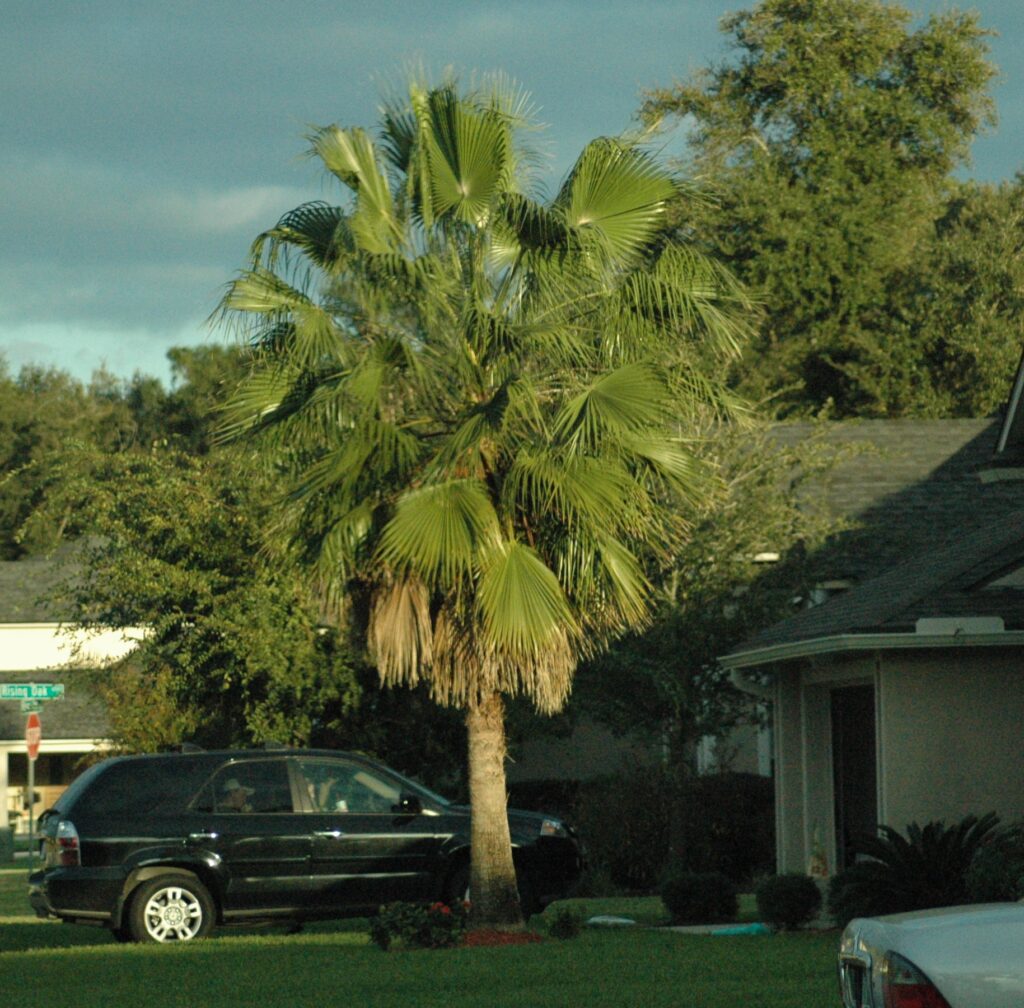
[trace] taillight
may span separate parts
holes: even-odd
[[[56,863],[62,866],[81,866],[81,855],[78,831],[69,820],[61,820],[57,826],[55,837]]]
[[[885,1008],[951,1008],[945,998],[924,974],[910,962],[896,953],[888,952],[885,958],[882,970],[882,986]]]

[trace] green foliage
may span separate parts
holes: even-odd
[[[1002,831],[980,847],[976,852],[967,871],[965,881],[969,902],[982,902],[1019,901],[1024,897],[1024,834],[1019,824]]]
[[[675,867],[669,869],[660,887],[660,894],[673,924],[709,924],[734,921],[738,911],[738,900],[734,883],[727,876],[714,872],[694,872]]]
[[[829,887],[828,910],[839,924],[844,924],[853,916],[870,916],[962,904],[970,901],[967,879],[973,860],[985,846],[999,840],[998,817],[991,812],[981,818],[972,815],[949,827],[940,821],[927,823],[923,828],[916,823],[908,824],[905,837],[891,827],[881,825],[878,836],[864,838],[856,849],[865,859],[833,877]]]
[[[583,918],[581,914],[567,906],[562,906],[555,909],[546,919],[547,933],[553,938],[561,940],[568,940],[578,937],[583,927]]]
[[[794,873],[767,876],[759,882],[754,890],[760,919],[778,929],[787,931],[796,930],[813,919],[821,907],[822,894],[814,880],[808,876]]]
[[[736,883],[748,883],[754,875],[771,870],[774,861],[773,796],[771,780],[750,774],[724,774],[680,780],[677,774],[655,767],[642,767],[613,777],[582,783],[576,808],[569,818],[577,824],[586,844],[589,874],[605,878],[614,888],[636,892],[653,892],[671,860],[691,871],[724,873]]]
[[[899,325],[900,316],[928,313],[925,291],[938,276],[943,252],[925,253],[933,272],[921,276],[922,251],[936,237],[935,222],[946,216],[953,169],[966,163],[973,136],[993,120],[993,104],[986,90],[995,70],[988,61],[986,35],[974,14],[945,11],[912,28],[909,10],[881,0],[763,0],[721,22],[733,50],[729,58],[674,87],[650,91],[641,113],[650,124],[667,119],[686,119],[693,162],[700,173],[717,181],[717,201],[679,210],[678,227],[705,244],[763,299],[764,318],[735,375],[739,387],[758,400],[771,400],[782,414],[812,414],[827,406],[840,415],[936,415],[941,403],[951,403],[956,415],[969,415],[994,389],[975,390],[958,380],[947,389],[946,377],[990,352],[1002,360],[1011,338],[980,318],[973,332],[986,338],[983,346],[970,346],[955,314],[947,320],[940,307],[931,317],[939,332]],[[947,273],[945,280],[962,303],[970,301],[970,279]],[[945,349],[947,356],[925,353],[930,348]]]
[[[341,717],[358,707],[363,690],[352,651],[340,634],[319,632],[317,613],[293,567],[262,553],[261,497],[267,492],[230,454],[204,458],[165,449],[117,454],[67,447],[49,470],[48,510],[72,513],[68,530],[80,535],[63,591],[75,621],[86,627],[145,627],[144,641],[122,669],[97,677],[97,686],[111,707],[115,740],[130,750],[153,750],[191,736],[208,743],[307,742],[328,708]]]
[[[410,903],[396,902],[381,906],[376,917],[370,920],[369,938],[383,951],[387,951],[397,943],[403,947],[431,949],[455,947],[461,943],[465,934],[468,908],[465,904],[457,903],[451,906],[444,903],[436,902],[428,906]]]
[[[671,568],[660,576],[657,613],[650,630],[624,638],[605,655],[581,668],[569,712],[587,716],[611,728],[615,733],[646,739],[659,734],[669,741],[672,761],[679,766],[689,766],[694,744],[703,735],[723,736],[733,727],[757,717],[749,697],[734,689],[717,660],[756,631],[792,613],[792,598],[806,595],[815,577],[813,553],[841,525],[824,510],[821,494],[809,489],[824,479],[840,457],[823,444],[824,427],[795,448],[781,448],[767,427],[754,423],[742,426],[714,426],[700,454],[719,473],[719,492],[695,513],[689,533]],[[780,556],[776,563],[756,563],[754,558],[768,553]]]
[[[339,604],[354,592],[370,596],[368,641],[385,682],[414,683],[425,678],[440,701],[465,706],[495,691],[526,694],[545,712],[562,706],[578,656],[645,622],[651,603],[643,566],[648,554],[665,562],[680,539],[679,509],[702,499],[708,481],[677,429],[704,408],[726,410],[728,399],[705,372],[708,356],[728,359],[744,329],[745,299],[728,277],[699,255],[663,242],[663,208],[677,190],[674,178],[631,142],[605,139],[589,144],[554,201],[536,202],[520,179],[522,101],[499,83],[462,91],[450,80],[434,88],[412,82],[406,99],[387,108],[379,144],[360,130],[325,127],[312,134],[313,150],[346,189],[346,206],[301,206],[255,241],[251,268],[231,284],[222,304],[224,318],[241,325],[255,347],[249,376],[229,403],[227,432],[257,435],[263,459],[287,480],[278,515],[328,601]]]
[[[1008,385],[1024,342],[1024,177],[995,186],[970,182],[952,184],[946,201],[913,258],[890,282],[887,322],[889,357],[878,354],[874,373],[875,395],[888,415],[904,414],[935,417],[992,415],[1004,404]]]
[[[67,442],[79,441],[93,446],[100,451],[115,451],[133,441],[133,419],[121,393],[121,387],[112,377],[99,372],[88,387],[55,368],[25,367],[12,378],[0,358],[0,559],[10,560],[52,547],[70,515],[56,511],[48,523],[37,522],[29,534],[20,534],[23,524],[43,499],[47,477],[46,461]]]

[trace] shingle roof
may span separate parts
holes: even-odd
[[[850,580],[856,586],[823,605],[803,611],[762,631],[733,649],[732,656],[791,643],[847,634],[913,632],[917,619],[930,617],[1001,616],[1007,629],[1024,629],[1024,590],[981,588],[987,582],[1024,559],[1024,483],[1012,481],[984,483],[979,474],[990,466],[1000,429],[999,420],[980,420],[912,420],[843,422],[826,427],[825,443],[868,449],[840,463],[821,490],[831,511],[853,522],[853,527],[837,535],[812,559],[819,576]],[[811,435],[815,424],[780,425],[774,435],[789,446]]]
[[[734,649],[734,653],[758,650],[782,644],[848,634],[914,632],[918,618],[1000,616],[1007,630],[1024,630],[1024,590],[1017,588],[992,589],[988,583],[1013,567],[1024,565],[1024,509],[1005,516],[1005,520],[961,537],[942,548],[917,555],[820,606],[808,609],[772,626]]]
[[[68,615],[66,609],[59,604],[42,600],[66,575],[66,568],[61,567],[61,561],[44,558],[30,558],[17,561],[0,561],[0,623],[58,622]]]
[[[853,450],[857,453],[838,464],[820,489],[832,513],[852,521],[855,526],[833,538],[819,554],[817,566],[822,576],[859,582],[875,576],[910,555],[926,552],[998,520],[1022,505],[1021,484],[1012,482],[982,483],[978,473],[990,464],[1000,428],[998,420],[882,420],[850,421],[826,425],[824,443]],[[781,424],[773,433],[781,444],[792,445],[810,437],[819,424]]]

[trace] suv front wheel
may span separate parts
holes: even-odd
[[[212,928],[214,921],[214,903],[207,889],[194,877],[168,873],[142,882],[133,894],[128,914],[128,930],[133,941],[163,943],[190,940],[206,936]]]

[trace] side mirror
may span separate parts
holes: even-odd
[[[393,811],[399,814],[408,815],[417,815],[421,813],[423,809],[421,801],[416,795],[404,794],[400,796],[398,804],[393,807]]]

